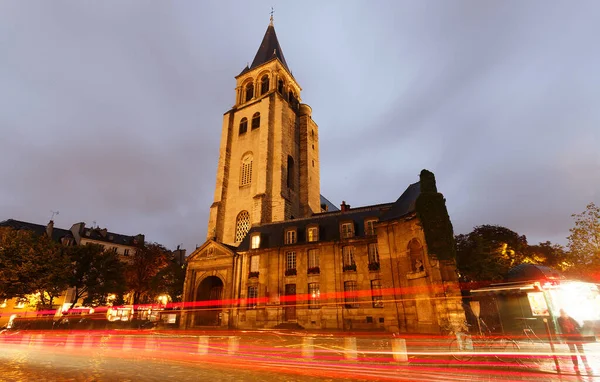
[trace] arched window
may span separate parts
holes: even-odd
[[[236,221],[236,242],[241,242],[244,238],[248,232],[250,228],[250,217],[248,211],[241,211],[238,215]]]
[[[261,94],[264,94],[268,92],[269,90],[269,79],[268,75],[266,75],[262,77],[261,82]]]
[[[255,129],[260,127],[260,114],[259,112],[255,112],[252,118],[252,129]]]
[[[245,186],[251,184],[252,178],[252,154],[247,154],[247,155],[243,157],[241,165],[240,178],[240,186]]]
[[[293,189],[294,187],[294,161],[292,157],[288,155],[287,162],[287,185],[288,189]]]
[[[246,133],[247,131],[248,120],[245,116],[240,122],[239,129],[239,133],[240,135]]]
[[[246,95],[245,100],[246,102],[251,100],[253,98],[254,94],[254,87],[252,83],[249,83],[246,87]]]
[[[411,263],[411,268],[412,272],[424,272],[423,253],[423,248],[421,244],[418,240],[413,238],[409,243],[408,248],[409,252],[409,256]]]
[[[283,94],[284,83],[283,80],[279,80],[278,83],[278,88],[277,88],[279,93],[282,94]]]

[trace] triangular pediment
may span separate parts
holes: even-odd
[[[231,257],[235,255],[235,251],[230,247],[209,238],[203,245],[199,247],[190,254],[187,259],[187,263],[201,260],[218,258]]]

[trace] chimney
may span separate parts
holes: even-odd
[[[349,210],[351,206],[344,201],[342,201],[341,208],[340,207],[341,212],[345,212]]]
[[[54,224],[53,220],[50,220],[46,228],[46,233],[49,239],[52,239],[52,236]]]

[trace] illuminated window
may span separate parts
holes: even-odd
[[[296,252],[292,251],[286,253],[286,270],[295,270],[296,268]]]
[[[258,249],[260,246],[260,234],[255,234],[253,235],[252,236],[251,245],[251,249]]]
[[[258,112],[254,113],[254,114],[252,118],[252,124],[251,128],[254,129],[259,128],[260,126],[260,113]]]
[[[341,227],[341,234],[342,238],[349,238],[354,237],[354,225],[351,221],[346,223],[342,223],[340,227]]]
[[[311,249],[309,250],[308,251],[308,268],[318,268],[319,266],[319,253],[318,249]]]
[[[7,304],[7,299],[4,299],[2,303],[0,304],[0,308],[6,308]]]
[[[259,256],[257,255],[255,255],[250,257],[250,272],[259,272]]]
[[[247,118],[245,117],[241,119],[239,126],[239,133],[240,135],[245,133],[247,132],[248,122]]]
[[[242,160],[241,169],[240,182],[240,186],[245,186],[251,184],[252,178],[252,165],[253,159],[252,154],[247,154]]]
[[[309,227],[307,230],[307,241],[310,242],[314,242],[318,241],[318,227]]]
[[[368,244],[368,258],[369,264],[378,263],[379,263],[379,256],[376,243],[370,243],[372,244]]]
[[[370,219],[365,221],[365,235],[375,235],[375,228],[374,226],[377,221],[376,219]]]
[[[236,242],[240,242],[243,240],[250,228],[250,217],[248,211],[241,211],[238,215],[236,222]]]
[[[250,309],[254,309],[257,307],[258,287],[256,286],[248,286],[248,291],[247,308]]]
[[[319,283],[309,283],[308,285],[309,303],[309,308],[314,309],[320,308],[320,290]]]
[[[371,280],[371,290],[373,305],[374,308],[383,308],[383,300],[381,290],[381,280],[377,279],[375,280]]]
[[[269,79],[268,75],[266,75],[262,77],[261,82],[261,94],[264,94],[268,92],[269,90]]]
[[[357,285],[356,281],[345,281],[344,284],[345,308],[359,308],[357,293]]]
[[[297,237],[296,230],[294,229],[290,229],[285,232],[285,244],[293,244],[297,242]]]

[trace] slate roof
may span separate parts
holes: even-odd
[[[37,224],[15,220],[13,219],[9,219],[4,221],[0,222],[0,227],[9,227],[16,230],[28,230],[33,232],[37,235],[46,235],[46,226],[44,225]],[[52,240],[58,242],[64,237],[73,237],[71,231],[55,227],[54,226],[52,233]]]
[[[330,211],[339,211],[339,208],[332,203],[326,198],[322,195],[320,195],[320,203],[321,205],[325,204],[327,207],[329,212]]]
[[[119,234],[112,232],[107,232],[103,236],[102,231],[104,230],[97,228],[89,228],[85,227],[81,235],[82,239],[86,239],[99,241],[123,245],[127,245],[134,246],[132,245],[143,244],[141,243],[135,243],[136,236],[131,236]]]
[[[385,221],[397,219],[401,217],[409,214],[415,212],[416,200],[420,193],[421,189],[420,182],[416,182],[418,183],[411,184],[397,200],[389,211],[382,217],[381,221]]]
[[[251,236],[256,233],[260,233],[261,237],[260,249],[280,247],[284,245],[284,237],[286,229],[297,228],[297,242],[293,245],[306,244],[306,230],[309,225],[318,225],[319,231],[319,242],[337,241],[341,240],[340,227],[341,222],[354,222],[355,238],[367,237],[365,233],[365,220],[369,218],[376,218],[380,221],[393,220],[413,213],[416,199],[420,192],[420,186],[418,182],[409,186],[396,202],[356,208],[352,208],[346,211],[339,211],[319,213],[307,218],[295,219],[282,222],[270,223],[252,227],[246,236],[237,248],[237,251],[247,251],[250,247]]]
[[[277,57],[290,74],[291,72],[286,62],[280,45],[277,38],[273,24],[269,24],[260,46],[249,68],[245,68],[240,74],[240,75],[273,59]]]

